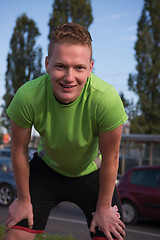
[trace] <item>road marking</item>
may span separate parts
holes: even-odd
[[[57,217],[49,216],[49,219],[53,220],[64,221],[74,223],[87,225],[88,224],[84,221],[76,220],[67,218],[63,218]],[[126,232],[138,233],[139,234],[147,235],[155,237],[160,237],[160,234],[159,234],[148,232],[138,230],[130,229],[126,228]]]
[[[160,234],[159,234],[148,232],[143,231],[139,230],[130,229],[126,228],[126,232],[130,232],[135,233],[146,235],[157,237],[159,237],[160,239]]]
[[[72,223],[85,224],[86,226],[87,223],[85,221],[75,220],[74,219],[62,218],[49,216],[49,219],[61,221],[72,222]]]

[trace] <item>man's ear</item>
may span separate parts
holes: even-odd
[[[91,73],[93,68],[94,63],[93,60],[91,60],[90,64],[90,68],[89,77]]]
[[[45,65],[46,71],[48,74],[48,56],[46,56],[45,61]]]

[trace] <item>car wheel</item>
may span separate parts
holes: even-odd
[[[11,204],[14,198],[14,193],[12,187],[8,184],[4,184],[0,185],[0,204],[3,206],[7,206]]]
[[[123,214],[123,219],[125,224],[135,224],[137,223],[139,218],[137,209],[136,208],[130,201],[124,201],[122,202]]]

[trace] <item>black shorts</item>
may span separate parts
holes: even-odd
[[[57,173],[47,166],[42,159],[35,154],[34,158],[30,161],[30,189],[31,199],[33,207],[34,221],[34,225],[32,229],[28,229],[28,222],[26,218],[20,222],[15,226],[13,228],[19,229],[34,233],[43,233],[45,227],[51,210],[60,203],[64,201],[69,201],[74,203],[80,207],[84,213],[86,217],[87,222],[89,229],[92,219],[92,213],[95,212],[99,189],[99,170],[87,175],[81,177],[71,178],[63,176]],[[112,201],[112,206],[117,205],[122,221],[122,210],[120,201],[118,193],[116,187],[115,188]],[[96,230],[96,234],[90,233],[91,237],[97,240],[102,238],[106,239],[103,233],[97,228]]]

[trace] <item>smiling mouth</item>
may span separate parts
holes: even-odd
[[[78,85],[65,85],[61,83],[59,83],[63,88],[70,89],[76,87]]]

